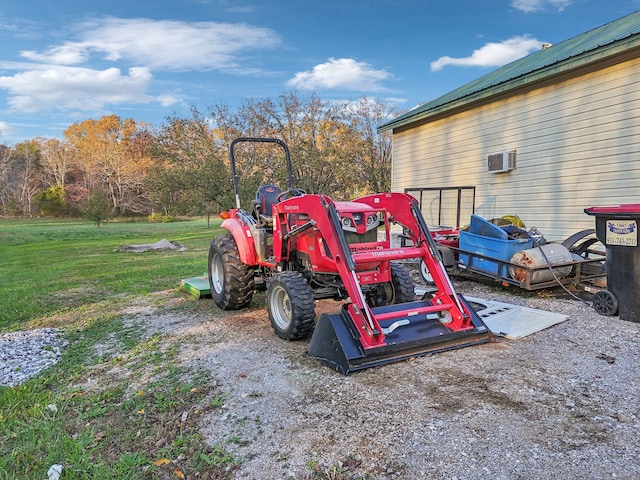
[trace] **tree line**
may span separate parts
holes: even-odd
[[[235,111],[224,105],[209,106],[205,114],[193,106],[189,117],[169,116],[159,127],[112,115],[74,123],[63,132],[63,139],[36,138],[11,146],[0,144],[0,214],[6,216],[131,216],[156,214],[170,216],[211,214],[234,206],[229,163],[228,145],[237,137],[276,137],[284,141],[290,148],[297,188],[313,193],[323,193],[338,199],[350,199],[360,195],[388,190],[390,186],[391,156],[391,139],[389,133],[377,134],[376,127],[398,113],[393,108],[379,102],[364,98],[354,103],[337,104],[323,101],[314,95],[302,98],[295,93],[284,93],[276,99],[246,100]],[[240,143],[235,154],[242,198],[250,202],[260,184],[274,182],[286,188],[286,167],[282,150],[272,144]]]

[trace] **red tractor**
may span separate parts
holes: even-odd
[[[280,139],[243,137],[233,140],[229,149],[236,208],[230,210],[222,225],[229,232],[212,239],[209,253],[208,271],[212,297],[222,310],[241,309],[249,305],[256,290],[266,289],[266,301],[269,319],[277,335],[288,340],[302,339],[312,334],[307,354],[345,374],[357,370],[426,354],[489,341],[493,335],[462,296],[456,294],[416,201],[411,195],[400,193],[380,193],[345,202],[333,200],[326,195],[310,194],[295,188],[289,149]],[[260,186],[250,212],[241,207],[234,149],[239,142],[275,143],[284,149],[288,172],[288,187],[284,192],[274,184]],[[420,299],[416,299],[413,280],[408,270],[399,261],[420,258],[432,276],[435,288]],[[316,322],[315,299],[344,300],[341,312],[333,315],[322,314]],[[392,248],[390,230],[392,223],[401,225],[411,246]]]

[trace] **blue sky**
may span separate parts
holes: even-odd
[[[205,113],[208,106],[224,104],[235,108],[245,99],[276,98],[280,93],[294,91],[303,97],[313,93],[327,101],[346,101],[370,96],[404,111],[440,96],[507,63],[538,50],[543,43],[558,43],[640,9],[640,0],[182,0],[64,0],[6,0],[0,6],[0,142],[11,145],[34,137],[62,137],[62,131],[75,122],[110,114],[159,125],[170,115],[188,115],[192,104]]]

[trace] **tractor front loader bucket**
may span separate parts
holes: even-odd
[[[488,342],[492,340],[492,334],[486,325],[468,305],[462,296],[457,296],[471,314],[470,327],[462,330],[452,330],[442,323],[440,315],[427,313],[415,315],[411,313],[431,303],[428,299],[414,302],[371,308],[375,315],[393,314],[393,319],[380,322],[381,326],[388,329],[384,345],[366,348],[360,343],[358,332],[354,332],[354,323],[347,305],[343,306],[341,313],[333,315],[323,314],[318,320],[313,333],[308,351],[308,355],[318,360],[323,364],[345,375],[355,371],[421,356]],[[404,311],[408,313],[404,317],[396,315]]]

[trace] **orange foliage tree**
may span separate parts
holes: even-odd
[[[73,146],[75,161],[82,168],[83,180],[88,191],[103,190],[107,193],[113,212],[117,214],[148,213],[151,207],[144,190],[144,182],[153,163],[149,155],[149,148],[153,141],[153,137],[144,124],[139,124],[131,119],[122,120],[116,115],[109,115],[96,120],[91,119],[75,123],[64,131],[65,138]]]

